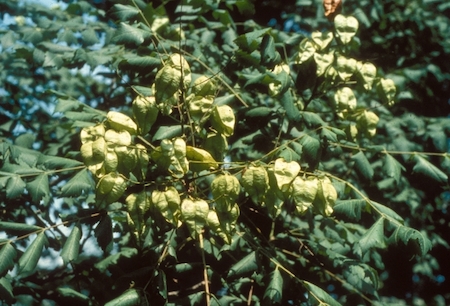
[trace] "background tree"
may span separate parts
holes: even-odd
[[[286,305],[360,305],[447,305],[450,298],[444,289],[448,278],[446,255],[448,248],[448,136],[450,128],[448,113],[448,21],[449,5],[442,1],[345,1],[342,14],[329,21],[323,17],[322,1],[291,1],[281,8],[277,1],[164,1],[148,3],[134,0],[128,3],[74,1],[49,8],[33,3],[1,2],[1,106],[0,179],[1,194],[0,297],[5,303],[32,304],[36,302],[123,305],[153,304]],[[268,7],[273,8],[273,20],[261,17]]]

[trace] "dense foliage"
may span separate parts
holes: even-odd
[[[120,3],[74,1],[49,8],[38,4],[12,1],[0,2],[1,23],[0,124],[0,299],[7,304],[31,304],[44,301],[55,304],[105,305],[447,305],[450,295],[443,289],[450,277],[445,254],[448,250],[448,175],[450,171],[448,102],[449,96],[449,5],[443,1],[344,1],[342,13],[325,18],[322,1],[302,0],[286,3],[285,11],[267,26],[257,14],[271,6],[272,1],[224,0],[151,1],[134,0]]]

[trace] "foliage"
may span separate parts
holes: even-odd
[[[3,97],[0,151],[1,222],[0,263],[0,297],[7,303],[29,304],[43,300],[64,303],[120,305],[160,304],[279,305],[398,305],[395,295],[408,304],[448,301],[450,297],[439,291],[433,296],[386,290],[402,269],[391,270],[389,257],[402,247],[421,285],[438,275],[439,265],[431,248],[449,248],[444,235],[433,220],[433,215],[443,213],[448,205],[449,154],[447,144],[450,122],[447,118],[411,116],[403,102],[414,97],[407,87],[432,73],[439,81],[448,82],[448,77],[435,61],[449,51],[442,41],[425,68],[417,66],[413,75],[406,57],[392,65],[368,61],[360,55],[367,51],[365,42],[385,48],[395,44],[394,39],[379,26],[378,41],[363,34],[377,23],[397,22],[382,10],[400,1],[376,2],[370,13],[374,20],[370,22],[366,10],[344,3],[345,15],[338,15],[331,21],[310,13],[321,10],[321,4],[311,7],[311,1],[296,1],[310,26],[324,31],[292,33],[258,25],[250,19],[256,7],[249,1],[184,1],[169,13],[170,2],[159,5],[136,0],[126,4],[114,4],[108,13],[82,0],[49,10],[37,4],[0,3],[2,15],[15,18],[1,28],[1,93]],[[444,35],[448,20],[439,14],[437,36]],[[444,3],[431,6],[434,12],[448,10]],[[418,91],[431,95],[426,84]],[[410,1],[412,6],[422,6],[421,1]]]

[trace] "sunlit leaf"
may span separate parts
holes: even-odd
[[[76,197],[87,193],[94,188],[94,183],[87,169],[83,169],[77,173],[74,177],[67,181],[61,189],[61,196],[66,197]]]
[[[257,255],[255,251],[253,251],[244,257],[231,267],[227,275],[227,278],[235,278],[250,274],[258,269],[258,262]]]
[[[141,297],[141,295],[138,290],[134,289],[130,289],[126,291],[123,294],[116,298],[106,303],[105,306],[129,306],[140,305]]]
[[[331,297],[329,294],[319,287],[309,282],[303,280],[303,284],[309,292],[308,295],[308,300],[311,305],[322,305],[337,306],[341,306],[341,304]]]
[[[358,247],[358,252],[361,256],[361,252],[366,253],[370,249],[374,247],[381,248],[386,248],[384,233],[384,218],[379,218],[363,235],[357,243]]]
[[[269,283],[265,291],[263,298],[266,301],[267,305],[273,305],[281,303],[282,299],[283,287],[283,278],[278,268],[277,267],[271,275],[271,278]]]
[[[60,296],[70,299],[72,302],[77,303],[88,303],[89,301],[89,297],[70,288],[66,287],[61,287],[57,288],[57,291]]]
[[[414,165],[413,170],[414,172],[423,174],[433,179],[442,184],[446,184],[448,181],[448,176],[438,168],[432,164],[427,160],[423,157],[419,155],[414,155],[414,160],[416,164]]]
[[[365,152],[359,151],[359,152],[355,154],[350,158],[355,161],[356,166],[356,170],[361,174],[363,178],[369,181],[371,180],[374,174],[374,171],[367,158],[364,153]]]
[[[1,277],[0,280],[0,295],[2,300],[11,305],[13,304],[14,300],[13,288],[10,282],[7,278],[3,277]]]
[[[367,203],[364,199],[352,199],[350,200],[338,200],[333,208],[336,213],[340,213],[344,214],[348,217],[356,220],[360,220],[361,216],[361,212]]]

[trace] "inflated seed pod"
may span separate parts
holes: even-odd
[[[137,134],[137,126],[135,122],[128,116],[122,113],[115,111],[109,111],[107,115],[107,122],[111,128],[115,129],[117,131],[128,131],[130,134],[135,135]]]
[[[122,196],[126,189],[127,185],[126,181],[124,177],[115,172],[111,172],[101,177],[96,187],[96,196],[98,201],[106,204],[110,204],[118,200]]]

